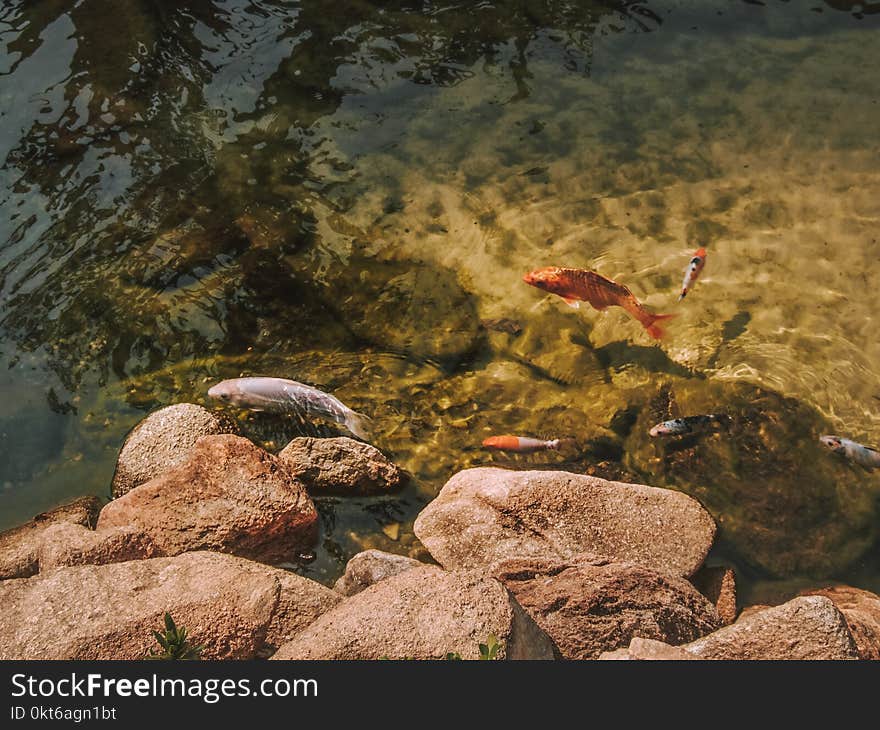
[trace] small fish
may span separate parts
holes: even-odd
[[[872,470],[880,467],[880,451],[874,449],[845,438],[833,435],[823,435],[818,439],[821,443],[834,453],[839,454],[856,463],[868,470]]]
[[[681,293],[677,301],[681,301],[694,286],[705,265],[707,255],[706,249],[701,247],[695,252],[686,269]]]
[[[708,414],[682,417],[662,422],[652,427],[649,432],[650,437],[681,435],[690,434],[706,430],[710,427],[727,423],[729,417],[722,415]]]
[[[283,413],[297,413],[324,418],[345,426],[351,433],[364,441],[368,440],[368,426],[369,418],[352,410],[335,397],[310,386],[291,380],[272,377],[246,377],[225,380],[211,387],[208,392],[209,397],[249,410]]]
[[[589,302],[593,308],[601,311],[610,306],[620,306],[641,323],[652,338],[659,339],[663,337],[664,332],[657,322],[676,316],[672,314],[652,314],[642,305],[627,287],[604,277],[598,273],[588,270],[554,267],[550,266],[524,274],[523,280],[528,284],[562,297],[570,306],[579,307],[578,300]]]
[[[511,451],[521,453],[532,453],[545,450],[559,450],[561,443],[561,439],[544,440],[527,437],[505,435],[503,436],[496,436],[485,439],[482,443],[483,448],[504,451]]]

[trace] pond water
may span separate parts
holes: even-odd
[[[880,591],[880,477],[837,459],[817,444],[822,432],[880,444],[880,338],[876,337],[880,206],[880,4],[819,0],[590,2],[543,0],[480,2],[169,0],[5,0],[0,15],[0,529],[82,493],[108,495],[116,453],[127,431],[151,409],[179,401],[205,403],[212,382],[244,374],[287,376],[320,387],[374,418],[374,442],[414,476],[401,494],[365,499],[319,498],[323,532],[313,560],[290,565],[326,583],[336,578],[350,555],[366,547],[418,553],[411,529],[413,518],[457,469],[483,464],[562,468],[680,489],[701,500],[722,528],[710,561],[736,565],[744,600],[772,600],[833,579]],[[658,344],[621,310],[573,309],[522,282],[523,272],[550,264],[594,269],[628,285],[651,309],[678,314]],[[697,438],[657,441],[646,435],[657,420],[697,413],[727,413],[731,428]],[[497,457],[478,448],[485,437],[505,433],[574,439],[561,454]],[[333,428],[239,413],[248,435],[276,450],[297,433],[334,434]],[[706,270],[688,299],[676,304],[683,268],[699,245],[709,250]]]

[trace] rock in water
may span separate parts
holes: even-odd
[[[827,597],[843,615],[856,645],[860,659],[868,660],[880,660],[880,596],[867,591],[841,585],[806,592],[805,595],[815,595]]]
[[[566,384],[578,384],[586,382],[603,382],[605,375],[603,368],[591,348],[589,338],[590,326],[586,320],[560,308],[557,303],[548,300],[541,303],[536,311],[531,312],[529,319],[522,333],[510,346],[510,352],[515,359],[547,377]]]
[[[273,659],[441,659],[453,651],[465,659],[479,658],[479,645],[493,635],[500,641],[498,659],[553,659],[552,643],[497,580],[475,572],[448,573],[433,565],[412,569],[377,583],[346,600],[317,620],[280,649]]]
[[[648,482],[672,485],[699,500],[723,525],[725,538],[746,561],[778,576],[798,574],[828,575],[840,572],[860,557],[878,538],[877,501],[866,481],[866,472],[834,459],[816,443],[817,434],[833,432],[825,419],[812,406],[744,383],[717,382],[694,378],[677,384],[674,397],[682,415],[713,413],[721,403],[731,422],[714,433],[659,439],[648,436],[656,416],[644,409],[626,441],[626,466]]]
[[[386,492],[399,487],[402,481],[402,471],[374,447],[347,437],[329,438],[318,438],[305,437],[294,439],[278,454],[278,458],[285,463],[291,473],[309,489],[317,493],[366,495]]]
[[[225,415],[213,413],[199,405],[180,403],[159,409],[138,423],[127,436],[118,457],[112,487],[114,497],[119,497],[143,483],[182,463],[187,457],[196,440],[202,436],[220,434],[235,434],[239,432],[234,421]]]
[[[676,645],[691,641],[719,628],[721,622],[712,604],[685,579],[660,573],[631,563],[619,562],[593,555],[583,554],[564,560],[523,559],[504,561],[491,571],[509,589],[520,604],[552,639],[561,657],[565,659],[595,659],[603,652],[629,646],[632,637],[653,639]]]
[[[147,534],[165,555],[175,555],[186,551],[210,549],[268,562],[281,561],[312,545],[316,538],[317,512],[303,485],[291,475],[280,460],[241,437],[231,435],[203,436],[196,443],[185,462],[109,503],[100,513],[97,530],[118,526],[130,526]]]
[[[151,649],[159,648],[151,632],[161,627],[166,610],[180,627],[186,628],[191,642],[204,645],[203,659],[246,659],[269,654],[341,599],[336,593],[312,581],[287,572],[231,556],[205,552],[194,552],[172,558],[160,558],[96,566],[65,567],[29,579],[0,582],[0,599],[4,608],[0,622],[0,659],[140,659]]]
[[[779,606],[752,613],[730,625],[682,647],[702,659],[745,660],[823,660],[858,659],[857,649],[843,616],[829,599],[821,596],[797,598]]]
[[[39,569],[39,558],[45,531],[54,525],[61,524],[70,524],[92,528],[97,521],[101,506],[101,500],[97,497],[84,497],[36,516],[29,522],[19,527],[0,533],[0,580],[28,577],[37,573]]]
[[[356,554],[348,562],[344,573],[335,583],[334,590],[343,595],[350,596],[355,594],[380,581],[414,568],[426,565],[415,558],[389,553],[374,549],[370,549]]]
[[[638,564],[675,575],[690,576],[703,563],[715,536],[715,522],[696,500],[675,491],[556,471],[512,471],[495,468],[474,468],[457,473],[419,515],[413,527],[416,535],[436,560],[447,569],[472,568],[490,565],[505,559],[527,557],[561,559],[588,552]]]
[[[475,351],[483,336],[475,301],[461,286],[454,272],[430,263],[414,261],[380,261],[373,258],[353,257],[341,268],[324,272],[327,303],[357,337],[385,350],[405,353],[413,358],[437,361],[451,367]]]

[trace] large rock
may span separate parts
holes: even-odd
[[[93,527],[97,521],[101,506],[101,499],[91,496],[82,498],[36,516],[29,522],[19,527],[0,533],[0,579],[29,577],[37,573],[39,569],[40,553],[43,543],[44,532],[53,525],[65,523],[87,527]]]
[[[876,543],[879,526],[876,497],[865,485],[864,471],[834,459],[816,444],[816,434],[834,432],[827,419],[809,404],[745,383],[696,378],[679,381],[673,389],[663,386],[651,405],[642,409],[626,441],[625,465],[646,482],[670,485],[696,498],[722,523],[725,539],[745,561],[776,576],[804,575],[827,576],[843,572]],[[653,425],[672,416],[719,412],[719,408],[731,419],[725,428],[682,437],[652,438],[648,432]],[[667,408],[655,407],[665,401]]]
[[[604,652],[628,646],[633,637],[649,638],[675,645],[686,643],[717,629],[722,624],[712,604],[685,579],[632,564],[614,561],[594,555],[579,555],[567,560],[518,559],[502,562],[492,571],[512,593],[520,604],[552,639],[561,657],[565,659],[594,659]]]
[[[389,553],[374,549],[369,549],[353,556],[348,562],[344,573],[335,583],[334,590],[344,595],[349,596],[356,594],[377,582],[425,564],[411,557]]]
[[[140,485],[181,464],[186,458],[199,437],[218,434],[239,433],[235,422],[226,415],[213,413],[199,405],[180,403],[165,407],[149,415],[135,426],[126,438],[118,456],[112,487],[113,497],[119,497]]]
[[[598,658],[602,660],[659,660],[664,661],[697,660],[697,657],[683,649],[669,645],[660,641],[636,637],[632,639],[628,648],[623,648],[601,654]]]
[[[880,596],[873,593],[848,586],[842,585],[807,592],[806,595],[816,595],[828,597],[843,615],[856,645],[859,657],[866,660],[880,660]]]
[[[737,599],[734,569],[723,566],[703,566],[691,579],[692,584],[713,603],[724,626],[730,624],[736,620],[737,612]]]
[[[340,595],[323,585],[314,581],[285,570],[270,569],[274,578],[279,583],[278,601],[267,629],[262,648],[259,652],[260,656],[267,658],[311,624],[316,618],[337,605],[343,599]]]
[[[246,439],[231,435],[201,437],[183,464],[136,488],[105,506],[98,519],[98,530],[127,525],[147,534],[165,555],[174,555],[185,551],[206,549],[227,552],[267,562],[281,561],[310,546],[316,538],[317,512],[303,485],[290,474],[282,462]]]
[[[457,473],[415,520],[414,532],[436,560],[447,569],[479,567],[510,558],[529,557],[562,559],[586,552],[612,557],[676,575],[688,576],[701,566],[714,540],[715,523],[698,502],[680,492],[556,471],[511,471],[495,468],[474,468]]]
[[[402,471],[374,447],[347,437],[329,438],[294,438],[278,455],[294,476],[304,483],[307,488],[315,492],[326,493],[365,495],[385,492],[399,487],[402,481]]]
[[[843,616],[829,599],[822,596],[798,597],[779,606],[752,613],[733,624],[682,647],[702,659],[744,660],[769,660],[858,659],[856,647]]]
[[[306,578],[231,556],[197,551],[172,558],[160,558],[97,566],[82,566],[62,568],[25,579],[0,582],[0,599],[4,608],[0,620],[0,659],[141,659],[150,648],[158,648],[151,631],[161,627],[164,613],[169,611],[177,624],[187,629],[191,642],[204,645],[203,659],[244,659],[267,655],[339,601],[339,595]]]
[[[345,601],[321,617],[279,650],[272,659],[373,659],[388,658],[441,659],[453,651],[465,659],[479,658],[479,645],[493,635],[497,637],[501,645],[497,658],[518,659],[549,659],[553,657],[552,643],[497,580],[475,572],[448,573],[433,565],[412,569],[377,583]]]
[[[62,523],[52,526],[44,532],[39,554],[39,572],[62,566],[85,565],[92,564],[96,565],[157,557],[163,554],[148,535],[130,526],[115,527],[102,530],[91,530],[80,525]]]

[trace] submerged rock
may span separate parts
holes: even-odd
[[[151,631],[161,627],[165,611],[170,613],[179,627],[186,628],[191,643],[203,645],[203,659],[246,659],[269,654],[341,599],[338,595],[321,585],[290,573],[231,556],[207,552],[194,552],[172,558],[160,558],[96,566],[63,567],[28,579],[0,582],[0,600],[5,609],[0,617],[0,659],[142,659],[149,649],[158,648]]]
[[[508,558],[535,558],[564,559],[588,551],[675,575],[689,576],[702,564],[713,542],[716,524],[698,502],[678,492],[556,471],[532,471],[516,472],[493,468],[477,468],[457,473],[416,519],[413,531],[440,564],[449,569],[486,566]]]
[[[679,415],[722,413],[730,417],[729,427],[684,437],[652,438],[647,434],[659,414],[644,407],[626,442],[627,466],[651,483],[672,485],[698,499],[718,521],[727,541],[748,561],[776,575],[803,573],[826,575],[845,568],[866,551],[877,537],[877,507],[868,474],[831,457],[817,442],[818,434],[829,432],[827,423],[812,409],[799,401],[745,384],[718,383],[694,379],[676,384],[674,396]]]
[[[131,250],[128,254],[123,275],[124,279],[162,291],[176,286],[180,279],[186,278],[201,267],[210,267],[217,255],[223,253],[227,255],[245,249],[246,239],[234,226],[219,219],[209,220],[206,211],[201,211],[205,225],[195,219],[190,219],[157,235],[152,241]]]
[[[433,264],[416,261],[381,261],[374,258],[352,257],[345,266],[326,271],[324,281],[327,303],[358,338],[387,350],[401,352],[418,359],[431,359],[452,366],[475,351],[483,335],[474,298],[463,289],[453,271]]]
[[[380,581],[411,569],[423,566],[425,563],[410,557],[385,552],[380,550],[370,549],[354,555],[347,563],[344,574],[337,580],[334,586],[335,591],[347,596],[353,595]]]
[[[272,659],[442,659],[452,651],[466,659],[479,658],[479,646],[493,634],[500,643],[498,659],[552,659],[553,654],[551,642],[497,580],[477,573],[448,573],[432,565],[412,569],[377,583],[346,600],[314,622],[291,641],[280,648]]]
[[[403,478],[401,470],[373,446],[347,437],[329,438],[318,438],[305,437],[294,439],[278,454],[278,458],[287,466],[292,475],[301,481],[308,489],[321,493],[330,493],[363,495],[381,493],[400,487]]]
[[[238,429],[234,421],[227,416],[209,411],[201,406],[188,403],[179,403],[161,409],[149,415],[135,426],[126,438],[118,457],[112,487],[114,497],[119,497],[143,483],[182,463],[187,457],[196,440],[202,436],[220,434],[237,434]]]
[[[19,527],[0,533],[0,580],[33,576],[39,571],[40,557],[45,532],[54,525],[64,524],[77,525],[90,528],[96,524],[101,507],[101,501],[98,497],[91,496],[80,498],[74,501],[35,516],[31,521]]]
[[[805,595],[823,596],[831,600],[844,617],[857,648],[859,658],[866,660],[880,660],[880,596],[873,593],[848,586],[840,585],[806,592]]]
[[[737,600],[735,574],[732,568],[721,566],[704,566],[691,578],[691,582],[715,607],[723,625],[727,625],[735,621],[737,614]]]
[[[566,384],[578,384],[586,382],[602,382],[605,378],[604,368],[592,350],[589,339],[590,327],[586,320],[563,310],[557,302],[547,299],[541,303],[537,311],[530,312],[530,316],[522,332],[510,345],[510,352],[513,357],[545,377]]]
[[[712,604],[685,579],[632,564],[582,553],[566,560],[517,559],[503,562],[494,567],[492,572],[513,594],[520,604],[552,639],[561,657],[565,659],[594,659],[604,652],[628,646],[633,637],[654,639],[677,645],[693,640],[720,627],[721,622]]]
[[[317,512],[302,483],[295,479],[280,460],[240,436],[218,435],[199,438],[185,462],[109,503],[100,513],[98,530],[127,525],[147,534],[165,555],[174,555],[186,551],[210,549],[269,562],[288,559],[295,553],[312,545],[316,537]]]
[[[829,599],[821,596],[800,597],[779,606],[752,613],[733,624],[682,647],[702,659],[745,660],[802,660],[823,659],[834,660],[858,658],[857,649],[843,616]]]

